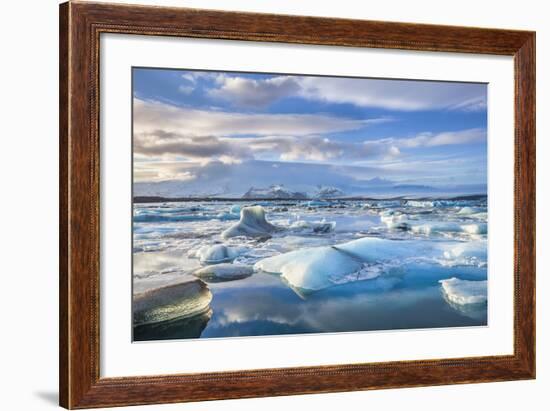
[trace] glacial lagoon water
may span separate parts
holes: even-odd
[[[486,196],[448,200],[351,200],[197,201],[134,204],[133,282],[134,302],[134,341],[194,338],[205,338],[450,327],[487,325],[486,281],[487,277],[487,219]]]

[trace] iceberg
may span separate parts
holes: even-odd
[[[457,223],[451,222],[426,222],[426,223],[414,226],[413,225],[411,229],[413,233],[418,234],[423,234],[428,236],[435,233],[459,233],[461,232],[469,234],[487,234],[487,223],[480,223],[466,224],[462,225]]]
[[[133,218],[133,222],[154,222],[158,223],[165,222],[185,222],[200,221],[209,220],[213,218],[212,216],[204,215],[193,214],[189,215],[179,215],[172,213],[166,214],[147,214],[135,215]]]
[[[388,240],[378,238],[366,237],[334,246],[326,246],[297,250],[260,260],[254,266],[254,270],[274,274],[279,274],[292,286],[302,290],[317,291],[340,283],[374,278],[384,273],[387,268],[392,266],[392,260],[416,257],[424,248],[429,249],[427,245],[413,241]]]
[[[238,214],[234,214],[230,212],[220,212],[222,213],[218,213],[215,218],[222,221],[231,220],[237,220],[239,219],[239,215]]]
[[[316,222],[311,222],[303,220],[299,220],[292,223],[289,227],[290,229],[296,231],[311,231],[315,233],[328,233],[334,230],[336,226],[336,222],[326,222],[325,220]]]
[[[210,246],[204,246],[196,250],[192,250],[188,252],[188,257],[193,258],[199,259],[202,264],[217,264],[232,261],[247,250],[243,247],[229,247],[225,245],[221,244],[217,244]]]
[[[318,208],[326,207],[330,207],[332,202],[320,200],[309,200],[311,201],[307,201],[305,204],[306,207],[315,208],[320,207]]]
[[[360,270],[363,264],[355,259],[337,250],[336,248],[327,246],[309,249],[303,249],[290,252],[258,261],[254,266],[254,271],[261,271],[272,274],[279,274],[292,286],[305,290],[315,291],[330,287],[336,283],[330,279],[346,276]]]
[[[421,208],[430,208],[435,206],[433,205],[435,205],[433,201],[411,200],[407,200],[406,203],[407,206]]]
[[[206,281],[214,282],[231,281],[246,278],[252,275],[254,271],[252,266],[248,265],[240,264],[221,263],[221,264],[212,265],[199,269],[192,274]]]
[[[469,234],[487,234],[487,224],[485,223],[479,223],[477,224],[469,224],[461,226],[462,230],[463,231]]]
[[[460,305],[485,303],[487,300],[487,281],[475,281],[463,280],[453,277],[452,278],[438,281],[440,283],[446,298],[452,303]]]
[[[434,233],[455,232],[462,232],[463,230],[459,224],[451,222],[428,222],[423,224],[412,226],[411,231],[416,234],[422,234],[428,236]]]
[[[478,213],[482,211],[479,207],[475,207],[465,206],[467,207],[462,207],[457,213],[457,214],[462,215],[468,215]]]
[[[291,286],[301,290],[317,291],[338,284],[348,282],[375,278],[393,269],[415,261],[425,261],[426,257],[436,259],[431,261],[446,266],[473,265],[481,267],[486,264],[487,254],[485,241],[457,243],[456,242],[435,244],[429,241],[409,240],[393,240],[374,237],[366,237],[333,246],[325,246],[301,249],[262,259],[254,265],[254,270],[279,275],[288,282]]]
[[[487,212],[479,212],[477,213],[476,213],[468,215],[469,218],[477,219],[478,220],[487,221],[488,216]]]
[[[380,218],[381,222],[385,224],[388,229],[394,229],[406,231],[410,230],[411,226],[407,221],[408,215],[397,212],[392,211],[394,210],[388,210],[380,213]]]
[[[241,206],[237,204],[233,204],[235,205],[232,205],[229,212],[232,214],[239,215],[240,215],[241,210]]]
[[[219,213],[216,215],[216,219],[223,220],[221,221],[234,220],[239,220],[240,217],[241,207],[239,204],[235,204],[230,207],[228,211],[223,211]]]
[[[241,209],[240,219],[239,222],[222,232],[222,238],[228,238],[240,236],[251,237],[271,237],[271,233],[272,233],[280,229],[266,221],[265,212],[262,206],[249,206]]]
[[[487,242],[482,240],[483,241],[476,241],[462,242],[457,244],[445,245],[442,246],[443,256],[443,260],[439,262],[443,265],[448,266],[466,265],[483,266],[487,265]]]
[[[400,200],[381,200],[377,202],[376,207],[377,208],[394,208],[402,206],[402,201]]]
[[[207,313],[210,309],[209,305],[212,299],[212,295],[206,284],[202,280],[194,280],[150,290],[133,296],[133,318],[134,326],[157,323],[167,321],[192,317]]]

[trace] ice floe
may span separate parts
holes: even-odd
[[[461,305],[486,303],[487,299],[487,281],[477,281],[463,280],[453,277],[452,278],[441,280],[439,282],[447,299],[452,303]]]
[[[202,280],[194,280],[150,290],[133,296],[133,316],[134,326],[157,323],[176,319],[187,318],[206,313],[210,309],[209,305],[212,299],[212,295],[206,284]]]

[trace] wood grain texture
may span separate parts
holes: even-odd
[[[189,9],[71,2],[60,5],[60,404],[67,408],[83,408],[313,393],[527,379],[535,377],[535,36],[534,32],[336,19],[211,11]],[[514,56],[516,90],[515,113],[515,236],[514,355],[506,356],[309,367],[144,377],[100,378],[99,367],[99,143],[99,54],[101,33],[118,33],[258,41],[431,51],[496,54]]]
[[[68,215],[69,211],[68,204],[68,163],[69,159],[67,151],[68,143],[68,110],[70,103],[68,95],[68,34],[68,3],[60,5],[59,32],[59,99],[60,103],[59,112],[59,185],[60,189],[59,194],[59,287],[59,338],[60,342],[59,363],[59,383],[60,387],[59,398],[61,404],[69,404],[68,389],[63,389],[69,385],[69,375],[68,315],[69,297],[68,276]]]

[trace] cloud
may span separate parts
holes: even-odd
[[[134,134],[134,153],[141,156],[149,157],[176,158],[180,157],[204,161],[210,161],[216,159],[226,162],[235,162],[265,156],[286,161],[304,160],[309,161],[347,160],[362,160],[374,157],[390,158],[400,154],[399,148],[390,141],[378,142],[343,142],[319,136],[305,136],[301,137],[285,136],[272,136],[248,138],[223,138],[212,136],[188,136],[156,130],[150,133]]]
[[[216,86],[208,91],[209,95],[233,102],[237,105],[248,107],[264,107],[284,97],[298,97],[330,103],[348,103],[363,107],[371,107],[392,110],[410,111],[429,110],[450,110],[473,111],[485,110],[486,104],[486,84],[426,81],[369,79],[308,76],[281,76],[262,79],[254,79],[220,74],[216,79]]]
[[[189,136],[199,136],[210,135],[223,136],[246,135],[290,135],[299,136],[357,130],[372,124],[391,121],[385,118],[365,119],[355,119],[319,114],[251,114],[195,109],[171,105],[159,102],[142,100],[134,97],[134,129],[136,133],[154,132],[160,128],[166,132],[171,132]]]
[[[159,130],[148,133],[139,133],[134,135],[134,152],[138,156],[169,159],[182,158],[205,162],[217,160],[227,163],[234,163],[256,158],[268,158],[286,161],[295,161],[299,160],[324,162],[325,161],[348,161],[365,160],[371,158],[392,158],[401,154],[399,148],[390,140],[379,141],[350,142],[334,140],[320,136],[272,136],[245,138],[233,138],[210,136],[188,136]]]
[[[355,119],[325,115],[297,114],[247,114],[193,109],[156,102],[146,101],[136,98],[134,102],[134,151],[137,156],[149,157],[198,159],[202,161],[220,160],[226,162],[233,162],[263,156],[288,160],[323,161],[333,159],[354,159],[377,156],[394,156],[399,154],[398,148],[391,144],[380,145],[367,142],[345,142],[332,140],[325,135],[346,131],[361,129],[371,124],[389,121],[383,118],[373,119]]]
[[[336,140],[321,136],[293,137],[284,136],[282,137],[268,137],[253,139],[246,139],[245,145],[253,151],[258,152],[265,151],[271,153],[276,153],[281,160],[288,161],[304,160],[309,161],[315,161],[344,160],[350,161],[370,158],[375,157],[391,157],[399,155],[399,149],[392,144],[380,144],[368,141],[364,142],[352,142]],[[244,138],[239,140],[244,142]]]
[[[398,146],[410,148],[423,147],[428,147],[463,144],[480,143],[485,142],[487,138],[487,129],[476,128],[458,131],[453,131],[437,133],[425,132],[411,138],[401,139],[391,139],[392,143]]]
[[[190,180],[194,179],[193,168],[201,165],[199,163],[176,161],[138,161],[134,163],[134,182],[141,182],[145,181],[149,182],[166,181],[175,180]]]
[[[221,74],[217,72],[199,71],[188,71],[181,75],[182,78],[191,83],[194,85],[200,80],[202,79],[207,80],[215,80],[218,76],[222,75]]]
[[[351,103],[359,106],[408,111],[448,109],[446,110],[477,110],[486,108],[486,85],[475,83],[463,83],[424,81],[343,78],[312,77],[301,77],[300,82],[302,89],[302,95],[307,98],[337,103]]]
[[[194,87],[192,86],[181,85],[178,89],[179,91],[180,92],[186,95],[187,95],[191,94],[194,90]]]
[[[181,158],[206,162],[216,160],[229,163],[252,159],[274,159],[286,161],[311,161],[354,162],[375,159],[392,159],[400,156],[403,150],[425,147],[478,143],[486,141],[486,130],[479,128],[438,133],[425,132],[409,138],[388,138],[376,140],[353,141],[330,138],[331,133],[360,128],[376,120],[358,120],[320,115],[295,115],[247,114],[196,110],[136,99],[134,113],[134,152],[138,158],[155,158],[170,159]]]
[[[300,91],[300,86],[295,78],[287,76],[274,77],[260,80],[240,77],[234,77],[224,76],[218,78],[219,88],[210,89],[208,94],[213,97],[231,101],[239,106],[256,108],[258,107],[263,108],[282,98],[294,95]]]
[[[155,132],[136,134],[134,140],[134,153],[140,155],[148,157],[173,158],[182,157],[189,159],[208,161],[215,159],[223,160],[227,162],[238,161],[252,157],[251,151],[246,145],[236,144],[230,140],[225,140],[212,136],[186,136],[175,133],[167,132],[160,130],[156,130]]]

